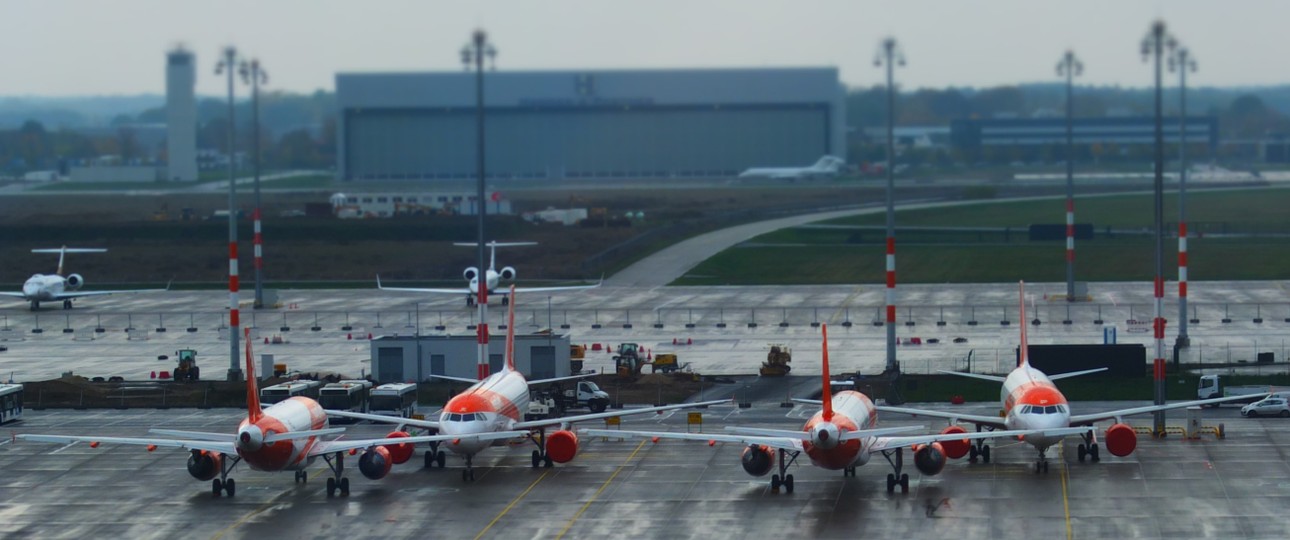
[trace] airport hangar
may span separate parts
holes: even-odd
[[[804,68],[484,72],[486,177],[507,179],[731,177],[751,167],[810,165],[826,154],[846,159],[845,92],[836,68]],[[475,178],[476,170],[476,75],[472,72],[431,72],[427,73],[342,73],[336,75],[339,127],[337,177],[341,180],[415,180]]]

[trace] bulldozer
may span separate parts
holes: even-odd
[[[182,349],[175,352],[178,362],[173,374],[174,381],[189,382],[195,382],[199,380],[200,369],[196,364],[196,351],[193,349]]]
[[[786,345],[780,344],[771,344],[766,361],[762,363],[759,372],[760,376],[786,376],[791,370],[791,351]]]

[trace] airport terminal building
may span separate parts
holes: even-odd
[[[764,69],[732,69],[485,72],[486,175],[494,179],[622,178],[627,179],[729,177],[751,167],[807,166],[827,154],[845,159],[845,93],[836,68],[770,68]],[[476,169],[476,74],[466,71],[425,73],[343,73],[335,76],[339,116],[338,178],[344,180],[421,180],[474,178]]]

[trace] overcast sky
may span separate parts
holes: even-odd
[[[880,83],[881,71],[871,64],[881,38],[896,36],[909,62],[896,76],[904,87],[982,86],[1056,80],[1055,66],[1064,50],[1072,47],[1085,65],[1082,84],[1150,86],[1152,74],[1138,50],[1151,22],[1160,17],[1198,61],[1200,68],[1188,81],[1203,86],[1268,85],[1290,82],[1284,29],[1290,20],[1290,1],[1111,0],[875,1],[863,0],[523,0],[455,1],[419,0],[111,0],[0,0],[0,96],[164,93],[164,52],[180,43],[197,53],[199,94],[224,94],[224,82],[212,74],[220,49],[229,44],[260,59],[270,74],[270,88],[301,92],[333,88],[336,71],[461,70],[459,51],[475,27],[485,28],[499,51],[497,66],[503,70],[706,67],[838,66],[845,85],[864,86]]]

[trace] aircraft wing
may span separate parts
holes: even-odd
[[[791,451],[800,451],[804,449],[802,440],[796,438],[778,437],[768,437],[741,435],[715,434],[676,432],[659,432],[601,429],[583,429],[578,432],[591,436],[622,438],[673,439],[731,443],[749,445],[763,445],[773,448]]]
[[[561,417],[515,423],[512,427],[516,429],[532,429],[565,425],[578,422],[622,416],[634,415],[659,412],[663,411],[723,404],[728,404],[731,400],[715,400],[713,401],[700,402],[622,410]]]
[[[1003,418],[995,416],[973,415],[939,411],[880,405],[874,407],[878,411],[918,416],[924,416],[938,418],[943,418],[954,422],[963,421],[979,425],[992,427],[998,429],[1005,429]]]
[[[434,293],[453,294],[469,294],[474,292],[467,287],[449,288],[418,288],[396,287],[384,287],[381,283],[380,278],[378,274],[377,279],[378,290],[409,292]]]
[[[414,444],[426,442],[445,442],[452,441],[481,440],[485,441],[516,438],[528,436],[530,432],[524,431],[503,431],[501,432],[489,432],[476,434],[444,435],[446,434],[408,437],[372,439],[337,439],[325,441],[321,441],[310,449],[309,455],[312,456],[387,445],[408,444]]]
[[[25,298],[27,296],[23,293],[19,292],[10,292],[6,291],[4,292],[0,292],[0,296],[7,297],[21,298]]]
[[[530,386],[569,380],[579,379],[593,377],[600,374],[598,373],[585,373],[585,374],[562,377],[532,380],[526,382]]]
[[[1082,434],[1090,430],[1090,427],[1077,427],[1073,428],[1058,428],[1042,430],[1010,430],[952,434],[935,434],[919,436],[880,437],[869,449],[871,453],[907,447],[920,444],[958,440],[1009,437],[1044,436],[1052,437]]]
[[[164,438],[143,438],[109,437],[46,435],[30,434],[19,434],[17,438],[31,441],[57,443],[74,443],[78,442],[120,444],[180,448],[191,450],[203,450],[233,455],[236,451],[232,440],[224,441],[198,440],[183,440]]]
[[[1114,419],[1118,421],[1121,417],[1189,407],[1236,401],[1248,400],[1252,397],[1259,399],[1269,394],[1263,394],[1259,396],[1246,395],[1188,401],[1162,405],[1155,405],[1115,410],[1083,415],[1072,415],[1070,419],[1071,425],[1088,425],[1103,420]]]
[[[811,440],[811,433],[800,430],[786,430],[742,427],[738,426],[726,426],[726,431],[736,434],[754,436],[771,437],[794,438],[801,440]],[[902,426],[898,427],[878,428],[864,430],[846,431],[841,436],[841,440],[853,440],[906,432],[924,430],[926,426]]]
[[[459,382],[469,383],[473,384],[481,382],[479,381],[481,380],[472,378],[456,377],[434,374],[430,374],[426,376],[428,377],[438,379],[449,380]]]
[[[367,420],[380,423],[388,423],[401,424],[428,429],[439,429],[439,423],[434,421],[422,420],[392,416],[336,410],[325,410],[324,412],[330,416]]]
[[[1050,375],[1048,376],[1050,380],[1054,381],[1062,379],[1095,373],[1106,371],[1109,369],[1107,367],[1093,369]]]
[[[565,286],[543,287],[517,287],[515,293],[523,292],[527,293],[563,291],[592,289],[600,287],[603,282],[603,278],[602,281],[592,285]],[[510,295],[510,290],[501,290],[499,287],[499,290],[491,291],[490,294],[497,295]]]

